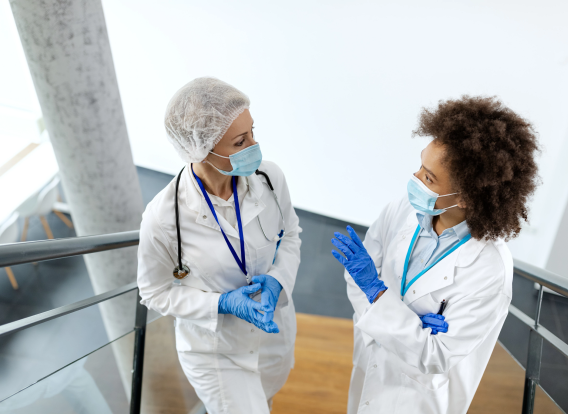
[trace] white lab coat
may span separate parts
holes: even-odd
[[[179,205],[182,246],[182,262],[190,268],[190,274],[176,286],[172,272],[177,263],[177,241],[175,219],[175,177],[148,205],[143,215],[138,256],[138,284],[143,304],[163,315],[176,316],[176,346],[179,353],[187,353],[186,357],[179,357],[182,364],[197,365],[203,370],[223,369],[223,360],[228,369],[241,369],[262,374],[263,378],[286,378],[293,365],[293,353],[296,330],[295,312],[292,299],[292,293],[300,260],[299,220],[292,206],[285,178],[278,166],[271,162],[263,161],[259,169],[269,175],[279,200],[286,223],[286,233],[279,247],[276,261],[272,264],[277,242],[266,240],[257,221],[258,215],[268,237],[275,237],[283,226],[276,203],[264,177],[254,175],[238,178],[248,180],[249,190],[240,202],[245,243],[246,265],[249,276],[267,274],[279,281],[283,288],[274,315],[274,320],[279,326],[280,334],[269,334],[257,329],[251,324],[231,314],[218,314],[218,302],[220,295],[246,285],[246,280],[230,251],[204,198],[192,181],[190,164],[184,169],[179,185]],[[240,258],[239,233],[218,213],[219,222]],[[267,362],[262,359],[262,353],[280,356]],[[200,387],[199,378],[190,379],[196,390]],[[211,390],[211,383],[203,386]],[[218,391],[224,394],[231,390]],[[264,401],[272,397],[268,394]]]
[[[354,341],[353,370],[349,395],[348,413],[429,414],[466,413],[488,362],[507,314],[512,295],[513,260],[505,242],[471,239],[432,268],[410,287],[402,302],[400,298],[401,280],[405,258],[414,232],[418,224],[416,213],[406,198],[388,205],[368,231],[364,243],[388,289],[372,306],[349,275],[345,273],[348,295],[354,308]],[[448,332],[431,335],[431,328],[423,329],[419,316],[429,313],[437,313],[443,298],[448,302],[444,315],[449,325]]]

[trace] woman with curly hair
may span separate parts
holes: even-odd
[[[348,413],[466,413],[481,379],[506,317],[512,294],[513,260],[505,242],[519,234],[523,222],[528,220],[527,202],[538,184],[537,166],[534,158],[539,149],[536,134],[531,124],[494,98],[464,96],[457,100],[441,101],[435,109],[423,109],[415,135],[431,137],[433,141],[422,151],[420,169],[411,176],[407,186],[408,196],[389,204],[368,231],[363,243],[350,226],[346,228],[351,238],[337,232],[332,242],[346,257],[333,250],[334,256],[345,266],[348,295],[354,308],[354,364],[349,395]]]

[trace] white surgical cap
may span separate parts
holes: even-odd
[[[218,79],[210,77],[202,77],[191,81],[176,92],[167,106],[164,122],[168,138],[183,160],[187,162],[201,162],[221,139],[235,119],[245,110],[249,108],[250,102],[246,95],[232,86]]]

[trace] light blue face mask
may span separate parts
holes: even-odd
[[[207,161],[206,162],[210,164],[222,174],[230,176],[250,176],[258,169],[262,161],[262,154],[258,143],[227,157],[226,156],[222,156],[211,151],[210,153],[222,158],[229,159],[233,168],[232,171],[228,171],[220,170],[211,163]]]
[[[411,204],[416,210],[432,216],[436,216],[448,211],[446,210],[457,206],[457,204],[453,206],[441,209],[435,209],[434,207],[436,202],[439,197],[444,197],[454,195],[460,193],[455,193],[444,195],[439,195],[431,190],[419,179],[415,176],[413,174],[407,185],[408,197]]]

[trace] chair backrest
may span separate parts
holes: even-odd
[[[17,210],[21,217],[29,217],[35,214],[37,207],[38,197],[41,189],[33,194],[20,205]]]
[[[38,196],[37,201],[35,215],[45,215],[52,211],[53,207],[57,200],[58,192],[58,185],[60,181],[59,177],[56,176],[50,183],[41,190]]]
[[[18,223],[19,213],[15,212],[6,220],[0,224],[0,244],[14,243],[14,242],[18,241]]]

